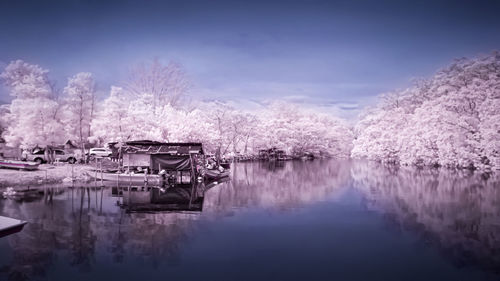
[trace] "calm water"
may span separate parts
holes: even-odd
[[[129,199],[113,195],[113,189],[55,187],[27,200],[0,199],[0,214],[30,221],[22,232],[0,239],[0,280],[317,280],[500,280],[500,181],[498,177],[485,178],[478,175],[445,171],[386,168],[378,164],[363,162],[312,161],[308,162],[288,162],[281,166],[258,163],[243,163],[232,166],[232,180],[207,189],[197,188],[193,199],[192,189],[179,190],[165,201],[171,207],[191,210],[154,213],[130,212],[116,204],[127,203]],[[147,192],[131,192],[130,198],[138,201],[151,199]]]

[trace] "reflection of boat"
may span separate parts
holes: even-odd
[[[305,161],[311,160],[314,160],[314,155],[309,153],[307,153],[299,158],[302,160]]]
[[[22,230],[24,226],[28,222],[24,221],[6,217],[0,216],[0,237],[3,237],[12,234],[16,233]]]
[[[13,200],[17,201],[30,202],[40,199],[44,195],[44,191],[43,190],[35,189],[26,189],[20,190],[10,187],[5,190],[7,191],[2,192],[3,197]]]
[[[28,162],[22,161],[10,160],[0,159],[0,167],[5,168],[10,168],[27,170],[31,171],[32,170],[37,170],[39,165],[38,163],[34,162]]]
[[[213,181],[228,177],[229,177],[230,171],[228,170],[221,171],[217,170],[208,170],[208,168],[205,172],[205,180],[209,181]]]

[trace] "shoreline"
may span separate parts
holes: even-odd
[[[90,165],[80,164],[63,164],[61,165],[41,164],[38,170],[28,171],[4,168],[0,169],[0,188],[31,186],[41,186],[47,184],[53,184],[64,183],[65,181],[69,181],[74,177],[76,182],[86,182],[90,180],[89,173],[94,167]]]

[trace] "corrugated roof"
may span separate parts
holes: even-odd
[[[152,141],[133,141],[129,142],[126,142],[126,144],[123,148],[123,153],[132,153],[155,154],[182,154],[199,153],[203,154],[203,149],[201,143],[164,143]]]

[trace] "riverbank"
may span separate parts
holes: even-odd
[[[72,178],[79,182],[85,182],[90,180],[89,172],[95,168],[89,165],[77,164],[72,165],[68,164],[57,165],[45,164],[40,165],[38,170],[32,171],[27,171],[11,169],[0,169],[0,188],[22,186],[34,186],[38,185],[62,183],[67,181],[70,182]]]

